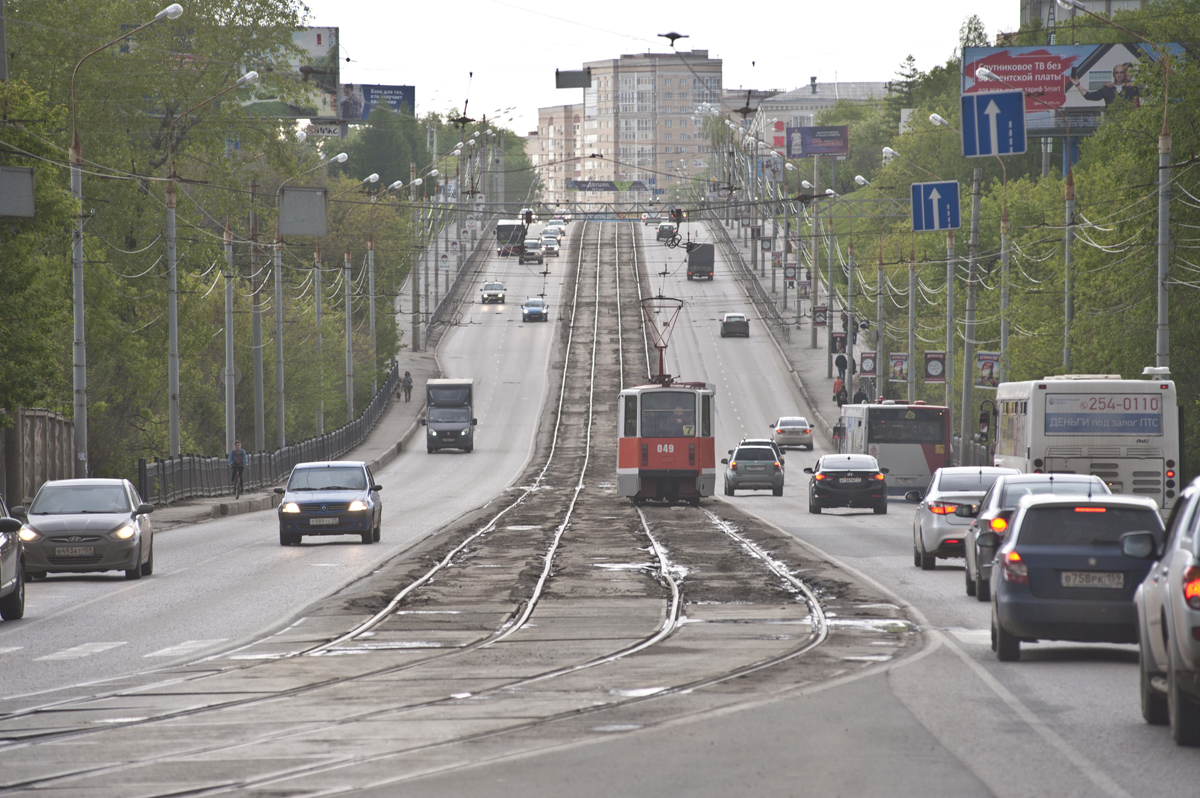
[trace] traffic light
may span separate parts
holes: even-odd
[[[533,214],[532,210],[526,210],[525,213],[524,220],[526,224],[533,224]]]

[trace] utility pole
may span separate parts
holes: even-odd
[[[236,434],[236,407],[234,379],[233,299],[233,281],[234,259],[232,230],[227,216],[224,234],[224,246],[227,265],[224,277],[225,286],[224,311],[225,372],[224,376],[225,392],[225,452],[231,451]]]
[[[955,236],[952,230],[946,233],[947,264],[946,271],[946,351],[944,365],[944,391],[946,404],[949,409],[950,430],[954,430],[953,419],[953,404],[954,324],[954,285],[956,272],[955,257]]]
[[[345,350],[345,366],[346,420],[348,424],[355,419],[354,394],[353,339],[351,256],[349,245],[345,249],[344,270],[345,333],[346,337]]]
[[[254,451],[265,452],[264,367],[262,345],[262,312],[260,292],[262,284],[258,274],[258,219],[256,207],[257,193],[257,179],[252,179],[251,186],[250,238],[250,267],[252,298],[252,335],[255,436]]]
[[[1009,281],[1008,277],[1009,259],[1008,237],[1010,226],[1006,202],[1003,210],[1001,224],[1001,246],[1000,250],[1001,264],[1001,290],[1000,307],[1001,311],[1000,326],[1000,346],[1001,352],[998,378],[999,382],[1005,382],[1008,376],[1009,320],[1008,316],[1009,300]]]
[[[416,187],[412,185],[416,178],[416,162],[410,162],[410,200],[413,204],[411,232],[410,238],[414,235],[419,236],[417,245],[410,248],[412,252],[409,277],[411,288],[411,342],[412,351],[421,351],[421,339],[419,305],[419,263],[417,258],[423,254],[423,229],[415,201],[416,197]]]
[[[915,253],[915,243],[910,251],[910,258],[908,266],[908,329],[907,352],[907,401],[911,403],[916,400],[915,367],[916,352],[915,343],[916,317],[916,299],[917,287]]]
[[[962,399],[960,417],[960,465],[974,465],[970,447],[973,400],[975,316],[977,294],[978,254],[982,168],[973,169],[971,216],[968,249],[968,278],[965,316],[964,361],[962,384]]]
[[[1074,209],[1075,203],[1074,187],[1073,180],[1067,182],[1065,202],[1064,261],[1064,327],[1063,350],[1063,365],[1064,373],[1069,373],[1071,368],[1070,328],[1073,316],[1073,300],[1071,290],[1071,277]]]
[[[277,444],[280,449],[286,446],[285,422],[284,386],[283,309],[282,272],[282,242],[277,231],[273,254],[274,266],[274,303],[276,362],[275,377],[276,387],[276,410]]]
[[[322,303],[322,296],[321,253],[319,239],[315,245],[313,277],[315,306],[316,340],[318,367],[318,395],[319,399],[316,414],[316,436],[324,435],[324,423],[323,412],[324,398],[323,365]]]

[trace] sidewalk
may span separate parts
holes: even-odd
[[[424,409],[424,387],[427,380],[441,376],[435,355],[428,351],[416,352],[404,351],[399,354],[398,361],[402,372],[406,370],[412,373],[414,384],[411,402],[406,403],[393,397],[388,407],[364,442],[344,455],[341,459],[365,461],[373,472],[377,472],[397,457],[400,452],[409,446],[411,440],[420,429],[417,421]],[[152,516],[156,532],[199,523],[217,518],[274,508],[280,497],[271,490],[245,494],[237,502],[228,497],[183,500],[156,509]]]

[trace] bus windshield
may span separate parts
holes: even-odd
[[[867,441],[871,443],[946,443],[946,408],[897,406],[871,408],[868,423]]]

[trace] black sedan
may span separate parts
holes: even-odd
[[[143,502],[130,482],[123,479],[73,479],[45,482],[27,510],[19,505],[12,508],[13,515],[26,517],[19,533],[24,545],[26,574],[32,578],[41,578],[50,573],[82,573],[121,570],[127,579],[139,579],[154,572],[153,529],[149,516],[155,506]]]
[[[814,467],[805,468],[804,472],[812,475],[809,487],[809,513],[818,514],[826,507],[872,508],[876,514],[887,514],[887,500],[886,469],[881,469],[873,456],[858,454],[823,455]]]
[[[326,535],[359,535],[363,544],[378,542],[381,536],[382,503],[379,494],[382,488],[375,482],[368,466],[361,461],[329,461],[298,464],[293,470],[285,488],[275,488],[275,492],[284,495],[278,511],[280,546],[299,545],[303,536]]]

